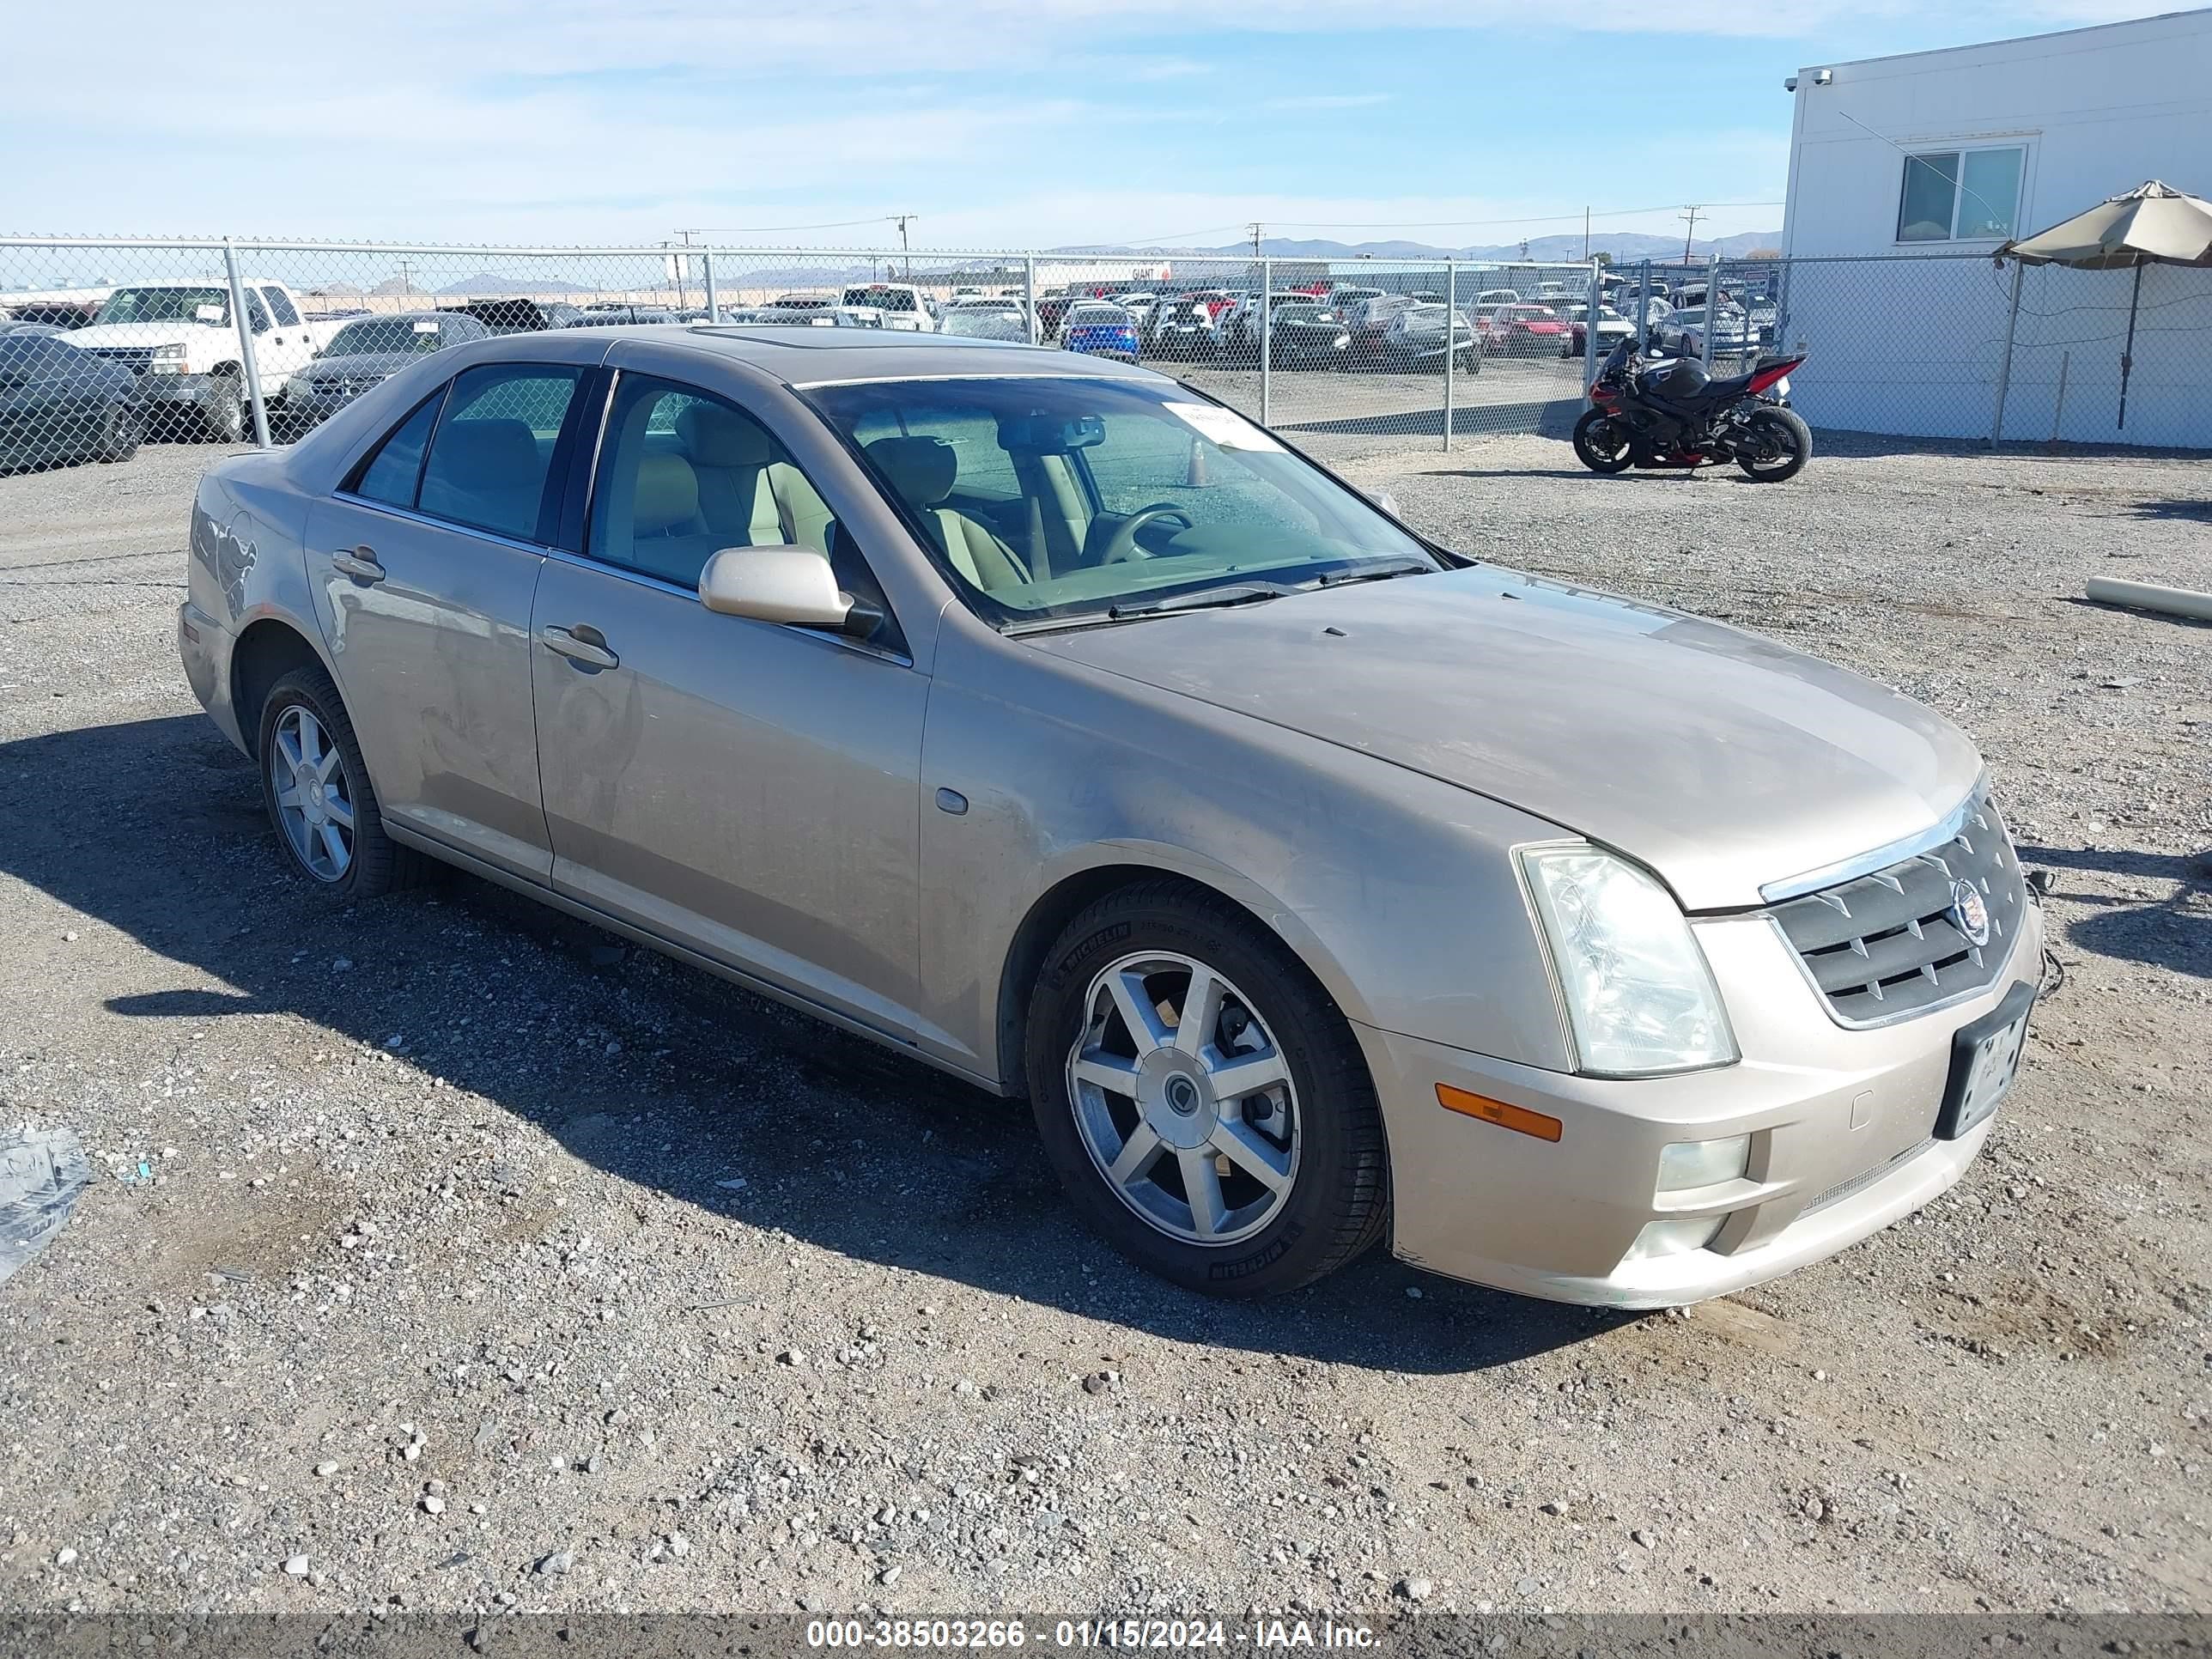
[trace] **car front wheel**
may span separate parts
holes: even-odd
[[[1389,1213],[1387,1161],[1380,1110],[1358,1045],[1340,1010],[1273,933],[1218,896],[1166,878],[1122,890],[1089,907],[1062,933],[1031,996],[1026,1060],[1029,1085],[1042,1144],[1079,1213],[1133,1262],[1189,1288],[1226,1296],[1253,1297],[1302,1287],[1352,1260],[1381,1237]]]
[[[286,673],[272,687],[262,708],[258,743],[265,805],[292,866],[322,888],[343,899],[369,898],[413,883],[422,869],[420,856],[386,836],[374,786],[337,687],[319,668],[301,668]]]

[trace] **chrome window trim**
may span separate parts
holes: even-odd
[[[331,498],[420,526],[435,528],[543,556],[553,551],[548,545],[511,537],[497,532],[424,514],[416,508],[404,508],[343,490],[332,490]]]
[[[1763,902],[1778,903],[1869,874],[1941,846],[1954,838],[1989,792],[1989,781],[1985,775],[1978,778],[1960,805],[1928,830],[1861,854],[1764,885],[1759,890]]]

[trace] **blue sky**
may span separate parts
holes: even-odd
[[[915,246],[951,248],[1139,240],[1207,246],[1236,240],[1255,217],[1274,234],[1471,245],[1572,228],[1585,204],[1608,214],[1600,228],[1680,233],[1676,203],[1709,204],[1700,235],[1780,226],[1791,106],[1781,81],[1797,67],[2171,10],[2111,0],[1283,0],[1227,7],[1159,0],[381,0],[376,6],[109,0],[93,15],[40,4],[6,25],[20,74],[0,112],[0,229],[58,234],[232,234],[459,242],[656,242],[682,228],[720,228],[722,242],[845,246],[896,245],[888,215],[911,212]]]

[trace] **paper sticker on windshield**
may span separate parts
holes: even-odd
[[[1242,449],[1266,453],[1281,453],[1282,446],[1263,429],[1232,410],[1210,404],[1170,403],[1164,408],[1218,446],[1226,449]]]
[[[417,320],[412,325],[412,331],[417,334],[437,334],[440,331],[440,325],[434,321]]]

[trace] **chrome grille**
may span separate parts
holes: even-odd
[[[91,354],[127,368],[136,374],[143,375],[147,373],[153,356],[153,347],[88,347]]]
[[[1854,1025],[1886,1022],[1948,1002],[1992,984],[2010,954],[2027,902],[2024,879],[2006,830],[1991,800],[1985,795],[1969,805],[1950,839],[1893,864],[1773,906],[1771,911],[1838,1020]],[[1955,886],[1968,882],[1982,897],[1988,916],[1989,938],[1978,945],[1962,930]]]

